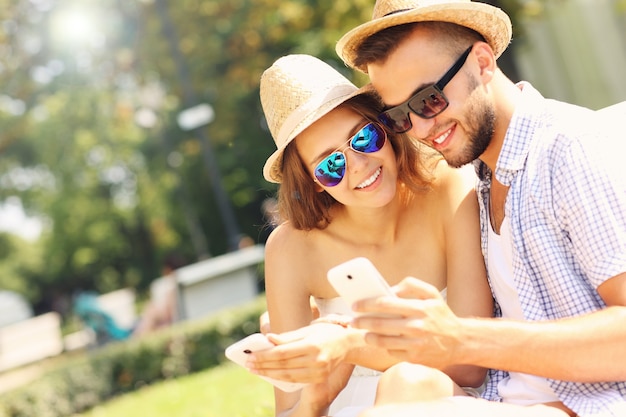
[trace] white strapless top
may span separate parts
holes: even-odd
[[[323,316],[331,314],[342,314],[346,315],[355,316],[350,306],[341,297],[337,297],[328,299],[318,298],[316,296],[315,301],[320,313],[320,316]]]

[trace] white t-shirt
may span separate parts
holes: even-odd
[[[496,234],[489,225],[488,246],[488,269],[493,291],[501,308],[503,318],[519,320],[525,319],[513,278],[512,257],[512,249],[513,245],[509,219],[505,217],[500,228],[500,235]],[[514,372],[509,372],[509,376],[498,383],[498,393],[502,397],[503,402],[526,406],[541,403],[560,401],[545,378],[527,374]]]

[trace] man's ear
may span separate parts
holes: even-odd
[[[480,76],[484,83],[491,81],[497,68],[496,59],[492,49],[487,43],[483,42],[476,42],[472,50],[473,55],[474,54],[480,70]]]

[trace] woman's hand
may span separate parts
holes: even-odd
[[[301,382],[313,384],[327,384],[329,377],[344,361],[351,347],[350,334],[349,330],[339,325],[326,323],[316,323],[296,330],[279,334],[267,334],[268,339],[277,347],[251,354],[246,365],[250,371],[256,374],[293,382]]]
[[[260,331],[262,334],[266,334],[271,332],[270,322],[269,318],[269,314],[266,310],[259,318],[259,325]]]

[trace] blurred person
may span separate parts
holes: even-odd
[[[93,331],[96,346],[102,346],[113,341],[120,341],[128,339],[133,334],[133,328],[121,326],[115,319],[112,314],[102,307],[98,299],[99,295],[95,292],[89,291],[80,291],[75,297],[73,303],[73,311],[86,326]]]
[[[257,243],[250,236],[246,235],[242,235],[239,240],[238,245],[238,249],[242,249],[254,246]]]
[[[178,286],[176,270],[185,265],[185,262],[181,256],[177,254],[170,254],[165,259],[162,273],[162,277],[151,286],[151,294],[150,299],[132,333],[132,337],[138,337],[165,327],[169,327],[178,320]]]

